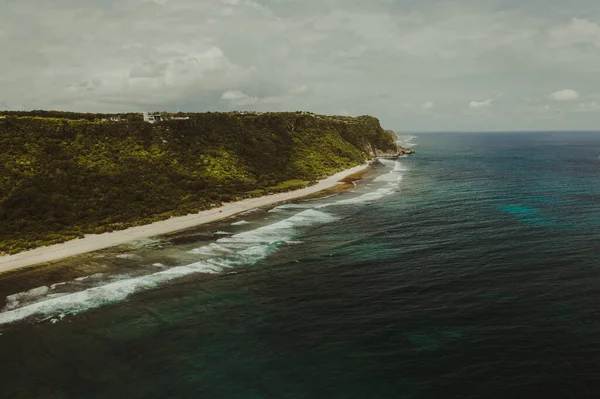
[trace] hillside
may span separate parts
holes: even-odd
[[[189,120],[168,120],[151,124],[130,116],[119,122],[108,122],[103,118],[93,118],[88,113],[82,120],[70,112],[68,117],[3,115],[0,119],[0,252],[13,253],[82,236],[86,233],[97,233],[114,230],[207,209],[221,202],[303,187],[319,179],[363,162],[377,154],[398,152],[394,136],[382,129],[377,119],[372,117],[331,117],[298,112],[257,114],[223,113],[185,114]]]

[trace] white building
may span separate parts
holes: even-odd
[[[143,120],[146,122],[150,123],[154,123],[158,121],[162,120],[162,118],[159,114],[155,113],[143,112]]]

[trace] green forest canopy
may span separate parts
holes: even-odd
[[[0,252],[11,253],[80,237],[87,233],[100,233],[203,210],[227,201],[303,187],[338,171],[360,164],[372,157],[372,150],[397,152],[394,135],[382,129],[377,119],[369,116],[351,117],[317,115],[305,112],[287,113],[178,113],[177,116],[188,116],[188,120],[167,120],[153,124],[143,122],[140,114],[118,114],[120,121],[110,122],[114,114],[86,114],[54,111],[0,112]]]

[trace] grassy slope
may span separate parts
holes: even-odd
[[[206,209],[222,202],[260,194],[303,187],[318,179],[363,162],[371,156],[365,149],[370,147],[386,151],[395,149],[394,138],[381,128],[376,118],[323,117],[299,113],[273,113],[257,115],[244,115],[233,113],[208,113],[204,114],[188,114],[191,120],[172,120],[153,125],[133,120],[121,122],[104,122],[72,119],[8,116],[0,121],[0,252],[12,253],[81,236],[85,233],[100,233]]]

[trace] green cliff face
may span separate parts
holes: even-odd
[[[227,113],[205,113],[201,114],[186,114],[189,120],[170,120],[151,124],[129,117],[119,122],[92,120],[86,113],[86,119],[56,118],[7,115],[0,119],[0,252],[12,253],[81,236],[86,233],[98,233],[150,222],[205,209],[225,201],[303,187],[318,179],[363,162],[371,157],[374,151],[397,152],[394,136],[382,129],[377,119],[367,116],[354,118],[321,116],[305,113],[277,113],[255,114]]]

